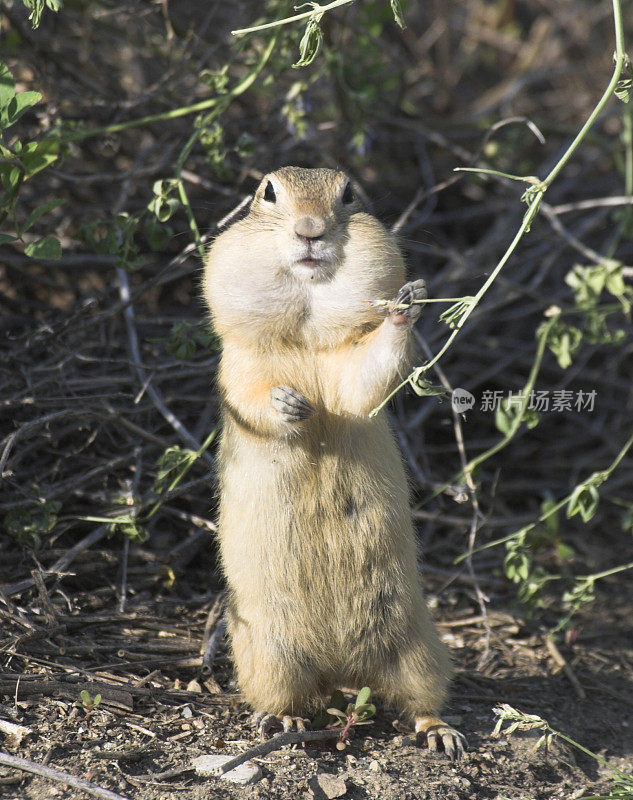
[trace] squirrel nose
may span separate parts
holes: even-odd
[[[295,222],[294,231],[298,237],[308,239],[318,239],[325,233],[325,222],[323,218],[311,216],[305,216],[300,218]]]

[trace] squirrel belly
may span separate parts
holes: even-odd
[[[448,660],[431,623],[421,591],[404,470],[383,414],[371,419],[344,417],[320,423],[312,418],[313,430],[299,437],[257,439],[228,417],[221,448],[221,506],[219,522],[221,554],[229,591],[229,633],[234,644],[247,656],[246,672],[237,657],[238,682],[251,706],[277,713],[306,713],[336,687],[369,685],[376,693],[392,697],[396,674],[407,657],[416,660],[415,672],[427,672],[428,713],[440,708],[450,675]],[[274,706],[268,681],[261,681],[261,671],[293,671],[300,665],[299,689],[291,690]],[[420,685],[412,698],[394,698],[419,707]]]

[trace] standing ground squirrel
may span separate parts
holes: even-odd
[[[219,375],[224,424],[219,456],[220,478],[219,536],[222,562],[229,592],[228,627],[239,687],[253,710],[284,716],[284,727],[328,698],[334,687],[366,686],[414,718],[416,731],[425,733],[431,749],[441,746],[452,759],[462,755],[464,737],[437,718],[452,674],[449,659],[429,616],[419,578],[406,475],[384,412],[368,417],[408,367],[411,328],[421,312],[420,304],[405,305],[427,297],[423,280],[405,284],[405,265],[394,239],[375,218],[361,210],[346,174],[335,170],[286,167],[263,177],[247,215],[220,235],[209,250],[203,288],[223,349]],[[400,307],[381,310],[370,301],[395,297]]]

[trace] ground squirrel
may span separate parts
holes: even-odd
[[[224,423],[219,455],[220,504],[219,531],[221,558],[229,593],[227,620],[239,687],[253,710],[284,716],[284,727],[329,697],[333,687],[365,686],[414,718],[416,729],[425,733],[432,750],[440,745],[452,759],[462,755],[464,737],[437,718],[451,674],[450,659],[431,622],[420,584],[405,472],[384,412],[368,417],[407,368],[411,327],[420,314],[421,304],[405,305],[426,296],[423,280],[405,284],[404,262],[392,235],[372,216],[362,210],[346,174],[337,170],[285,167],[263,177],[246,216],[219,235],[209,250],[203,290],[223,346],[219,377]],[[380,308],[370,301],[397,298],[399,307]]]

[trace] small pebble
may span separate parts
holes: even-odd
[[[372,760],[369,765],[369,769],[375,772],[380,772],[381,768],[379,762],[376,760]]]
[[[250,761],[246,761],[234,769],[222,775],[220,780],[224,780],[241,785],[248,785],[256,782],[260,780],[262,776],[262,771],[259,766]],[[193,760],[192,764],[197,774],[203,777],[218,777],[214,772],[215,768],[231,760],[235,756],[229,755],[202,755]]]
[[[309,785],[310,789],[316,798],[327,798],[327,800],[333,800],[336,798],[343,797],[347,792],[347,786],[345,780],[338,776],[329,773],[321,772],[309,781]]]

